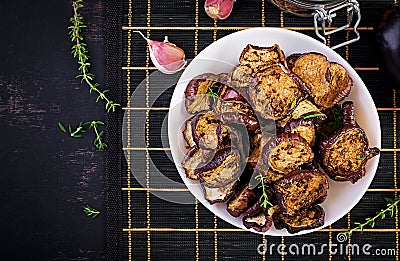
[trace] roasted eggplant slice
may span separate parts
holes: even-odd
[[[214,89],[218,89],[221,83],[219,81],[218,76],[210,73],[206,73],[195,77],[189,82],[186,88],[185,93],[185,106],[188,113],[194,114],[199,112],[206,111],[210,110],[214,98],[206,94],[210,91],[210,88],[214,87]]]
[[[258,232],[263,232],[263,233],[268,231],[272,225],[273,221],[272,222],[272,217],[268,214],[267,210],[263,210],[258,213],[253,215],[248,215],[243,217],[243,224],[246,228],[251,229],[253,229]]]
[[[275,212],[272,216],[275,228],[280,229],[286,228],[289,233],[293,234],[303,230],[313,229],[324,225],[325,213],[322,207],[318,205],[313,205],[308,208],[301,210],[298,215],[291,216],[283,214],[278,211]]]
[[[184,159],[182,163],[182,167],[184,168],[186,175],[189,179],[198,180],[199,176],[195,173],[196,167],[197,169],[199,165],[200,167],[203,160],[203,153],[201,149],[199,149],[195,146],[190,148],[186,154]]]
[[[240,154],[237,150],[230,148],[226,148],[228,149],[221,150],[217,152],[212,160],[203,166],[199,167],[194,170],[194,175],[199,177],[205,187],[206,186],[212,188],[225,186],[227,184],[233,181],[238,179],[242,171],[242,165]]]
[[[222,122],[229,124],[231,123],[236,124],[243,124],[250,132],[254,132],[259,131],[259,123],[253,110],[250,105],[241,94],[232,88],[225,86],[220,89],[219,96],[214,105],[214,110],[219,116]]]
[[[288,133],[297,133],[309,143],[311,147],[313,146],[316,138],[316,135],[315,126],[312,120],[313,119],[298,119],[290,122],[285,126],[284,131]]]
[[[226,185],[221,187],[213,187],[211,188],[203,185],[204,194],[207,201],[211,204],[223,202],[227,201],[234,193],[236,188],[239,182],[237,179]]]
[[[185,128],[183,132],[183,134],[184,138],[188,145],[188,147],[196,147],[198,144],[198,140],[196,141],[194,140],[192,126],[192,120],[197,116],[193,116],[185,122]]]
[[[298,134],[286,133],[280,133],[275,139],[270,141],[264,148],[262,157],[263,157],[264,162],[268,162],[268,165],[275,171],[284,174],[288,174],[293,171],[298,169],[301,165],[312,162],[314,157],[314,154],[310,146],[305,139]]]
[[[261,159],[261,153],[264,146],[273,136],[271,133],[265,132],[263,132],[250,136],[251,148],[249,155],[247,159],[247,163],[252,171],[253,170],[254,170]]]
[[[329,109],[349,95],[353,83],[351,78],[345,68],[339,64],[329,62],[327,58],[323,54],[317,53],[307,53],[302,55],[296,54],[292,57],[289,57],[289,68],[304,81],[311,91],[311,95],[316,105]]]
[[[255,215],[264,209],[263,206],[262,205],[264,199],[259,195],[261,191],[259,188],[259,191],[257,191],[258,200],[243,213],[245,216],[254,215]],[[274,187],[271,187],[265,191],[268,197],[269,202],[271,202],[274,206],[276,205],[276,201],[275,192],[273,188]],[[265,208],[267,210],[268,210],[272,207],[268,206],[269,207]]]
[[[228,213],[235,217],[239,216],[257,201],[257,199],[258,199],[256,195],[255,188],[250,188],[248,184],[236,192],[234,196],[228,201],[227,205],[227,209]]]
[[[265,176],[264,181],[266,183],[273,183],[285,177],[285,174],[279,172],[274,170],[271,168],[270,168],[265,172]]]
[[[194,116],[191,120],[191,125],[189,129],[186,125],[186,130],[185,139],[189,144],[194,142],[196,145],[203,149],[216,149],[220,147],[224,140],[228,139],[230,134],[228,128],[220,121],[215,113],[210,111],[204,114],[199,114]],[[192,131],[192,138],[188,133],[190,128]]]
[[[326,196],[328,187],[328,182],[324,173],[318,171],[300,170],[292,173],[288,176],[276,182],[274,186],[278,204],[280,209],[283,214],[296,215],[303,209],[308,207],[318,200]]]
[[[343,120],[343,125],[342,127],[320,143],[319,150],[322,160],[322,167],[331,179],[338,181],[349,181],[354,183],[365,175],[365,166],[368,160],[380,153],[378,148],[369,148],[369,143],[365,132],[356,124],[354,117],[354,109],[353,104],[350,100],[342,104]]]
[[[261,71],[273,65],[280,64],[284,65],[286,68],[286,61],[283,53],[280,48],[278,44],[270,47],[260,47],[248,44],[242,52],[239,59],[240,64],[246,66],[251,69],[250,76],[255,76],[256,73]]]
[[[258,120],[250,115],[248,115],[236,112],[227,112],[220,114],[220,120],[226,124],[242,124],[246,127],[249,132],[259,132],[260,130],[259,124]]]
[[[293,120],[304,118],[306,117],[312,120],[314,124],[319,124],[323,122],[326,118],[326,115],[317,108],[311,101],[307,100],[302,100],[304,101],[299,102],[293,112],[283,119],[279,121],[277,121],[277,126],[282,128],[289,122]]]
[[[253,71],[251,67],[247,65],[239,65],[234,67],[231,71],[229,75],[229,85],[233,87],[234,88],[248,88],[256,83],[256,80],[254,76],[253,78]]]
[[[258,83],[254,87],[250,87],[248,91],[250,100],[253,105],[254,110],[260,114],[263,118],[277,120],[282,119],[288,115],[294,110],[296,106],[292,106],[296,100],[295,105],[307,97],[308,88],[293,74],[281,65],[275,65],[257,73]]]

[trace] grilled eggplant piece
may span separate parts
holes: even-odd
[[[194,171],[194,175],[199,177],[205,187],[206,186],[212,188],[220,187],[224,186],[233,181],[238,179],[242,171],[242,160],[238,151],[232,148],[226,148],[228,149],[221,150],[216,153],[213,159],[209,162],[200,167],[197,167]]]
[[[256,81],[255,77],[253,77],[253,71],[251,67],[247,65],[242,65],[238,64],[240,65],[234,67],[231,71],[229,75],[229,85],[234,88],[248,88],[255,85]]]
[[[319,110],[311,101],[307,100],[300,101],[292,113],[283,119],[279,121],[277,121],[277,126],[282,128],[289,122],[293,120],[300,119],[306,117],[311,117],[311,115],[313,115],[312,120],[314,124],[319,124],[326,120],[326,115]],[[316,117],[314,116],[319,115]]]
[[[318,205],[313,205],[308,208],[301,210],[298,215],[292,216],[287,215],[283,214],[278,211],[273,214],[272,216],[274,223],[275,229],[281,229],[286,228],[289,233],[293,234],[303,230],[313,229],[324,225],[325,213],[322,207]]]
[[[351,78],[345,68],[339,64],[331,62],[322,54],[318,53],[307,53],[302,55],[296,54],[292,57],[289,57],[289,68],[304,81],[311,91],[311,95],[316,105],[329,109],[349,95],[353,83]]]
[[[201,149],[199,149],[195,146],[190,148],[186,154],[182,163],[182,167],[184,168],[186,175],[189,179],[197,180],[200,178],[199,177],[195,171],[198,166],[200,166],[204,159],[203,158],[203,153]]]
[[[190,148],[195,147],[198,145],[198,140],[195,141],[193,136],[192,123],[193,118],[197,117],[195,116],[193,116],[185,122],[185,128],[183,132],[183,135],[185,140]]]
[[[369,148],[369,143],[365,132],[357,124],[354,117],[354,111],[353,102],[349,101],[343,103],[342,107],[343,117],[343,126],[326,139],[321,142],[319,147],[319,151],[322,158],[322,167],[331,179],[338,181],[349,181],[354,183],[365,175],[365,166],[368,160],[379,154],[379,148]]]
[[[247,159],[247,163],[252,171],[253,170],[254,170],[259,162],[260,162],[261,158],[260,158],[262,150],[264,146],[273,136],[271,133],[265,132],[263,132],[250,136],[251,148],[249,155]]]
[[[286,61],[283,53],[280,48],[278,44],[270,47],[260,47],[248,44],[242,52],[239,59],[240,65],[244,65],[251,69],[250,75],[254,77],[256,73],[261,71],[273,65],[281,64],[286,67]]]
[[[316,135],[315,126],[312,120],[313,119],[298,119],[292,121],[285,126],[284,131],[288,133],[297,133],[309,143],[311,147],[313,146],[316,138]]]
[[[264,161],[268,163],[268,164],[273,170],[283,174],[288,174],[293,171],[298,169],[301,165],[312,162],[314,154],[311,148],[305,139],[298,134],[286,133],[281,133],[273,140],[272,140],[264,147],[262,156]]]
[[[199,147],[203,149],[215,149],[220,148],[223,142],[226,142],[230,135],[229,130],[218,118],[214,112],[210,111],[206,113],[201,113],[194,116],[190,121],[190,128],[186,122],[186,129],[184,133],[185,138],[189,145],[195,144]],[[190,135],[190,129],[192,134]]]
[[[245,216],[254,215],[255,215],[264,209],[262,206],[263,200],[260,195],[259,197],[261,191],[257,191],[258,200],[243,213]],[[272,186],[270,188],[266,190],[266,193],[268,197],[269,202],[270,202],[275,206],[277,202],[276,201],[275,192]],[[268,210],[272,207],[268,206],[269,207],[265,208],[267,210]]]
[[[292,215],[290,216],[297,215],[303,209],[308,207],[318,200],[325,197],[327,195],[328,183],[327,179],[324,173],[318,171],[300,170],[292,173],[288,176],[278,181],[273,185],[276,193],[277,201],[280,209],[283,214]]]
[[[258,83],[255,87],[250,87],[248,91],[250,100],[252,102],[254,110],[260,114],[263,117],[267,119],[278,120],[282,119],[288,115],[294,110],[296,106],[292,106],[294,100],[298,103],[307,97],[308,90],[298,77],[293,74],[281,65],[275,65],[257,73]]]
[[[241,124],[245,125],[250,132],[254,132],[259,131],[259,123],[253,110],[250,105],[241,94],[232,88],[225,85],[220,89],[219,94],[219,99],[217,99],[214,105],[214,111],[220,116],[221,121],[227,124],[231,123],[236,124]]]
[[[219,88],[220,84],[218,76],[210,73],[206,73],[195,77],[189,82],[186,88],[185,93],[185,107],[187,112],[193,114],[204,111],[210,110],[213,101],[212,97],[206,94],[210,91],[210,87],[214,86],[215,88]]]
[[[248,215],[243,217],[243,224],[246,228],[251,229],[253,229],[258,232],[263,232],[263,233],[269,230],[273,223],[272,218],[268,213],[267,210],[263,209],[263,210],[253,215]]]
[[[269,168],[265,173],[264,183],[273,183],[285,177],[285,174],[279,172],[274,170],[271,168]]]
[[[235,217],[241,216],[240,215],[257,201],[257,198],[256,193],[254,188],[250,188],[248,184],[247,185],[243,187],[235,193],[235,195],[228,201],[227,205],[227,209],[228,213]]]
[[[234,193],[237,186],[239,182],[237,179],[226,185],[221,187],[215,187],[211,188],[203,185],[204,194],[207,201],[211,204],[223,202],[227,201]]]

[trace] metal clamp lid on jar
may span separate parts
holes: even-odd
[[[360,35],[357,29],[361,19],[361,15],[359,5],[356,0],[332,0],[330,1],[324,0],[269,0],[283,10],[299,16],[314,16],[314,27],[316,35],[326,44],[327,40],[326,37],[337,32],[350,28],[354,21],[354,25],[352,28],[355,35],[352,39],[347,40],[330,48],[335,49],[357,41],[360,39]],[[330,25],[336,16],[338,11],[343,9],[346,9],[348,17],[346,24],[332,30],[326,30],[326,24]],[[357,20],[354,20],[355,16]]]

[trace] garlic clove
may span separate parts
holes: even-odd
[[[148,40],[150,55],[151,60],[157,69],[163,73],[168,74],[172,74],[177,72],[183,69],[186,64],[185,58],[185,54],[183,50],[175,45],[167,41],[161,42],[152,40]]]
[[[221,20],[225,19],[231,14],[234,4],[236,0],[206,0],[204,6],[207,15],[213,19],[217,20]]]
[[[173,74],[181,70],[185,67],[186,63],[185,56],[185,52],[180,48],[173,44],[169,42],[166,36],[164,42],[162,42],[151,40],[144,36],[142,32],[138,31],[131,31],[134,33],[138,33],[141,37],[147,41],[149,50],[150,57],[154,65],[157,69],[163,73],[168,74]]]

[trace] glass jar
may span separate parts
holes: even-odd
[[[360,39],[360,35],[357,29],[361,19],[361,15],[359,5],[356,0],[268,0],[284,11],[303,17],[314,17],[314,27],[316,35],[326,44],[326,37],[332,34],[346,29],[352,27],[355,36],[353,38],[332,47],[334,49],[341,47],[359,40]],[[348,23],[332,30],[326,30],[326,26],[332,23],[333,19],[338,11],[343,9],[345,9],[348,15]]]

